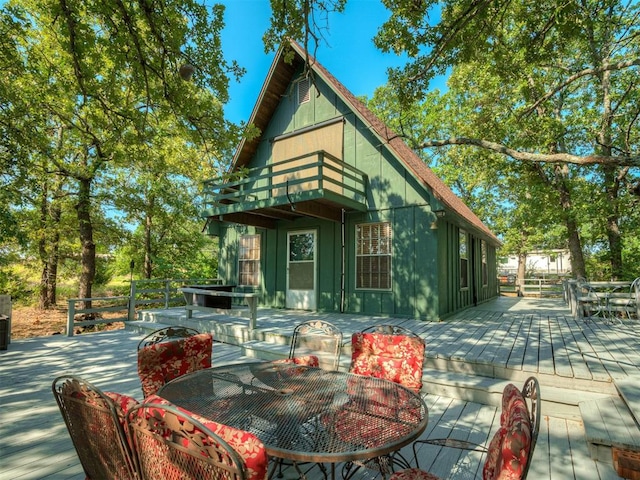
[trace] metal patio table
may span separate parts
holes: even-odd
[[[208,419],[255,434],[264,444],[269,456],[298,463],[307,462],[330,464],[331,478],[335,478],[335,464],[340,462],[363,461],[391,453],[417,439],[426,428],[428,421],[427,407],[419,394],[391,381],[342,372],[274,362],[255,362],[222,366],[197,371],[174,379],[161,388],[158,395],[181,407]]]

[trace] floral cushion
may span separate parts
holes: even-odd
[[[198,421],[224,440],[237,452],[244,462],[244,469],[247,480],[263,480],[267,477],[268,457],[264,445],[256,436],[251,433],[209,420],[176,406],[178,410]],[[149,404],[173,405],[170,402],[156,395],[152,395],[144,401]],[[147,415],[147,419],[154,413],[153,406],[140,410],[140,415]],[[182,424],[182,428],[190,428],[195,432],[198,428],[186,422]],[[167,431],[165,435],[170,436],[171,432]],[[163,413],[165,411],[159,410],[157,412]],[[171,426],[176,429],[176,424]]]
[[[419,391],[422,386],[422,381],[425,344],[420,338],[411,336],[366,332],[357,332],[352,335],[352,358],[350,370],[353,373],[387,379],[400,384],[415,391]]]
[[[380,436],[380,422],[371,422],[372,415],[378,415],[385,420],[384,430],[397,432],[398,437],[410,434],[416,421],[420,421],[420,410],[409,407],[400,411],[390,406],[372,402],[364,405],[353,402],[348,402],[331,418],[326,417],[321,420],[334,430],[340,439],[347,442],[368,447],[377,446]]]
[[[213,336],[209,333],[204,333],[176,340],[154,344],[143,348],[138,351],[138,372],[141,382],[143,394],[145,398],[157,392],[167,382],[187,373],[202,369],[211,367]]]
[[[520,479],[526,467],[531,446],[531,424],[526,402],[519,389],[511,384],[505,387],[503,394],[503,409],[501,415],[501,427],[494,437],[489,447],[489,451],[483,472],[483,478],[487,480],[500,479]]]
[[[104,392],[104,394],[112,400],[115,404],[116,412],[121,423],[124,426],[126,416],[129,410],[140,403],[134,398],[127,395],[111,392]]]
[[[523,396],[520,390],[514,385],[510,383],[511,384],[506,385],[503,391],[502,400],[502,407],[500,424],[503,426],[507,423],[507,419],[511,414],[513,406],[517,404],[521,406],[526,404]]]
[[[319,368],[319,358],[315,355],[308,355],[306,356],[299,356],[291,358],[282,359],[276,360],[272,363],[285,363],[290,364],[301,365]]]

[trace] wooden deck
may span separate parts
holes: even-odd
[[[608,398],[615,395],[615,381],[631,383],[640,376],[640,343],[634,323],[621,326],[574,320],[564,303],[550,299],[513,299],[504,298],[466,311],[444,322],[422,322],[395,320],[415,329],[426,338],[428,354],[423,395],[429,408],[430,420],[423,437],[441,438],[454,435],[484,443],[497,428],[500,414],[494,398],[508,379],[517,384],[529,375],[536,375],[542,383],[542,426],[529,475],[530,479],[619,479],[609,461],[593,461],[582,420],[572,409],[563,410],[561,404],[573,405],[590,396]],[[82,479],[84,475],[50,390],[53,379],[60,374],[71,373],[82,376],[103,389],[141,397],[140,385],[136,371],[136,345],[142,334],[125,331],[113,331],[72,337],[54,336],[12,341],[7,350],[0,353],[0,479]],[[304,317],[322,317],[337,324],[349,338],[351,332],[369,324],[392,320],[360,316],[313,314],[298,312],[258,310],[257,326],[263,335],[289,331]],[[421,465],[446,478],[481,478],[482,456],[476,453],[464,454],[456,450],[429,447],[420,452]],[[250,351],[234,345],[215,343],[213,350],[213,364],[245,361]],[[246,319],[215,317],[215,329],[225,325],[237,333],[238,343],[266,343],[263,339],[247,342]],[[194,316],[193,322],[211,322],[212,318]],[[358,478],[376,478],[370,471],[364,471]],[[176,312],[164,312],[170,317]]]

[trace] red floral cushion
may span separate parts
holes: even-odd
[[[224,440],[237,452],[244,462],[246,476],[247,480],[263,480],[267,477],[268,457],[263,444],[256,436],[251,433],[209,420],[176,406],[178,410],[200,422],[205,426]],[[145,400],[145,403],[168,405],[173,405],[169,402],[155,394]],[[149,407],[149,409],[143,409],[140,414],[150,415],[153,407]]]
[[[495,435],[489,447],[489,451],[483,472],[483,478],[487,480],[500,479],[520,479],[527,464],[529,452],[531,447],[531,425],[527,405],[519,389],[511,384],[505,387],[503,394],[503,409],[501,415],[501,428]]]
[[[350,370],[353,373],[386,379],[403,385],[415,391],[419,391],[422,387],[422,381],[425,344],[421,339],[409,336],[367,332],[357,332],[352,335],[352,358]]]
[[[141,382],[144,397],[154,394],[167,382],[187,373],[202,369],[211,367],[213,336],[209,333],[205,333],[167,342],[159,343],[142,348],[138,352],[138,372]]]
[[[105,392],[103,393],[113,401],[115,405],[116,411],[121,422],[124,426],[126,415],[130,409],[134,407],[140,403],[134,398],[127,395],[111,392]]]
[[[501,448],[505,438],[506,430],[502,427],[500,427],[492,439],[489,445],[487,455],[483,469],[483,480],[492,480],[498,478],[501,458]]]
[[[309,355],[305,356],[299,356],[291,358],[275,360],[273,363],[281,363],[301,365],[319,368],[319,358],[315,355]]]
[[[500,425],[504,426],[510,413],[512,409],[512,405],[517,403],[524,404],[524,399],[520,390],[514,385],[510,383],[511,384],[506,385],[503,391],[502,400],[502,407]]]
[[[381,427],[379,422],[371,422],[371,414],[378,414],[385,419],[384,430],[395,431],[399,437],[410,433],[415,422],[419,420],[420,411],[409,407],[400,412],[392,407],[374,403],[370,403],[365,406],[347,402],[332,418],[325,417],[321,421],[334,430],[340,439],[347,442],[368,447],[372,447],[378,445]]]

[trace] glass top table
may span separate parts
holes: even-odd
[[[161,388],[158,395],[181,407],[208,419],[253,433],[261,440],[270,456],[300,462],[331,463],[332,478],[335,474],[335,463],[370,459],[393,452],[417,439],[428,424],[428,410],[420,395],[398,384],[386,380],[336,371],[329,371],[304,366],[269,362],[257,362],[229,365],[201,370],[176,378]]]

